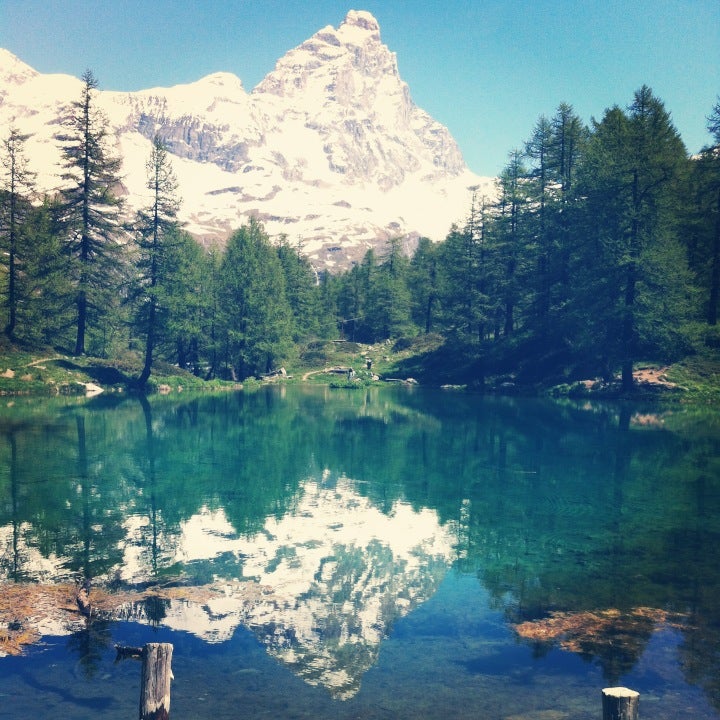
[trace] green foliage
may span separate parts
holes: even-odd
[[[702,151],[698,157],[693,159],[690,175],[689,190],[689,205],[684,228],[687,235],[687,244],[690,267],[695,275],[701,295],[701,307],[699,315],[706,320],[709,325],[717,325],[720,303],[720,98],[713,108],[708,120],[707,128],[713,137],[713,143]]]
[[[373,249],[367,251],[360,265],[356,265],[340,278],[337,299],[338,322],[342,336],[351,341],[372,343],[416,331],[412,318],[412,299],[409,284],[410,273],[408,259],[402,249],[400,240],[395,238],[388,241],[387,250],[379,261]]]
[[[143,369],[137,381],[140,387],[144,386],[150,377],[155,349],[162,336],[166,333],[171,312],[169,290],[175,280],[185,281],[185,277],[177,273],[177,257],[173,252],[173,247],[179,234],[177,215],[179,201],[176,196],[177,182],[165,147],[161,139],[156,135],[147,165],[147,188],[151,194],[151,204],[138,212],[135,224],[135,231],[138,250],[135,278],[135,327],[145,339],[145,357]]]
[[[200,246],[187,232],[176,228],[168,245],[166,259],[169,271],[164,286],[164,298],[168,311],[167,323],[164,334],[159,340],[162,356],[177,363],[180,368],[189,369],[196,375],[201,375],[201,368],[204,362],[215,368],[217,313],[217,279],[219,260],[215,253],[204,251]]]
[[[28,216],[31,211],[31,206],[25,196],[32,193],[34,174],[28,169],[24,151],[24,143],[28,136],[22,134],[13,126],[3,144],[3,151],[1,159],[2,171],[2,184],[0,188],[0,237],[2,250],[7,256],[7,285],[6,294],[7,322],[4,333],[10,338],[14,336],[17,320],[18,307],[21,300],[21,294],[18,286],[21,280],[24,262],[29,254],[27,243],[23,243]]]
[[[686,169],[687,153],[663,105],[646,86],[638,91],[628,113],[613,107],[595,127],[583,168],[582,192],[587,198],[585,206],[586,226],[590,241],[578,259],[579,269],[587,279],[585,284],[592,294],[595,312],[583,316],[583,323],[593,328],[590,338],[602,338],[604,356],[609,366],[621,365],[625,390],[632,388],[632,364],[644,349],[663,346],[670,326],[678,326],[687,315],[687,303],[681,298],[689,280],[683,253],[679,247],[676,229],[680,184]],[[595,269],[600,264],[602,275]]]
[[[46,199],[41,206],[33,208],[24,223],[20,241],[23,272],[19,278],[16,334],[28,342],[43,345],[53,345],[61,347],[71,347],[74,340],[72,331],[75,318],[73,310],[74,290],[70,280],[69,259],[64,252],[63,234],[57,223],[58,204]]]
[[[86,332],[89,326],[99,324],[101,318],[116,305],[117,291],[122,275],[122,259],[119,252],[120,218],[120,198],[114,193],[119,184],[120,158],[112,156],[109,149],[108,120],[97,106],[95,94],[98,82],[89,70],[83,74],[83,84],[80,98],[72,103],[69,115],[65,121],[66,132],[58,136],[63,151],[65,171],[62,177],[64,185],[61,193],[60,217],[63,228],[66,250],[69,256],[71,278],[76,292],[77,328],[75,354],[83,354],[86,350]]]
[[[411,326],[410,314],[411,300],[407,285],[408,261],[402,250],[399,239],[390,239],[387,253],[375,270],[368,276],[366,321],[372,340],[377,341],[399,336],[409,331]]]
[[[439,298],[438,261],[437,247],[427,237],[421,237],[409,264],[407,284],[410,293],[411,307],[411,318],[414,324],[426,333],[430,333],[433,329],[437,318]]]
[[[260,222],[253,218],[250,223],[233,234],[229,240],[219,271],[220,322],[225,366],[234,378],[242,379],[271,371],[290,352],[292,340],[292,310],[285,294],[285,280],[280,260]]]
[[[437,384],[461,382],[469,387],[562,384],[598,377],[611,382],[621,370],[626,392],[633,389],[632,370],[638,360],[650,357],[667,364],[691,353],[714,353],[720,346],[715,329],[720,296],[720,101],[707,119],[714,143],[691,161],[664,105],[646,86],[639,89],[628,108],[612,107],[588,129],[564,102],[551,118],[541,116],[498,178],[495,198],[474,197],[466,222],[452,227],[441,243],[421,237],[409,258],[400,238],[393,238],[342,274],[319,273],[286,237],[274,245],[257,219],[234,232],[225,248],[204,249],[177,223],[177,186],[163,141],[155,139],[147,167],[151,201],[127,227],[120,224],[117,189],[119,161],[110,154],[107,122],[95,103],[96,79],[87,71],[80,98],[70,105],[63,132],[57,136],[65,158],[64,190],[38,205],[32,196],[32,175],[22,155],[24,136],[12,128],[4,146],[0,195],[0,288],[4,302],[3,324],[8,339],[84,352],[128,362],[142,382],[151,388],[188,369],[197,378],[249,379],[288,365],[321,365],[338,355],[323,341],[336,338],[388,348],[419,357],[402,365],[375,356],[376,366]],[[433,340],[425,350],[418,350],[423,338]]]
[[[552,120],[540,118],[523,153],[514,152],[500,177],[498,202],[492,207],[474,205],[465,228],[455,227],[430,255],[427,245],[420,246],[409,267],[422,270],[412,284],[420,304],[442,309],[431,317],[434,327],[448,337],[453,353],[436,353],[425,359],[437,381],[447,377],[446,364],[453,365],[457,379],[482,384],[487,374],[523,384],[600,376],[609,380],[621,368],[626,392],[633,389],[633,363],[644,356],[670,362],[692,351],[692,340],[686,324],[698,311],[698,299],[683,226],[687,216],[688,160],[686,151],[661,101],[645,86],[637,92],[627,112],[615,106],[589,132],[565,103]],[[695,263],[710,278],[716,265],[709,221],[694,241]],[[704,206],[713,209],[716,194],[707,174],[695,180],[712,200]],[[429,267],[439,289],[438,301],[430,299]],[[695,227],[703,225],[695,211]]]
[[[297,344],[313,339],[332,337],[335,332],[334,314],[333,308],[324,306],[328,299],[326,293],[327,283],[321,280],[307,258],[302,255],[298,248],[291,247],[284,236],[276,250],[281,264],[285,283],[285,295],[292,311],[293,327],[293,341]]]
[[[711,403],[717,405],[720,401],[720,355],[717,350],[711,351],[706,348],[687,356],[681,361],[673,365],[667,372],[668,380],[678,385],[683,391],[682,399],[687,402]]]

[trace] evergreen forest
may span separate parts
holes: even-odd
[[[291,365],[317,343],[338,338],[362,343],[407,342],[427,334],[441,342],[442,354],[425,358],[429,367],[443,359],[437,378],[484,384],[487,379],[506,376],[521,384],[558,383],[581,378],[618,378],[626,392],[633,389],[633,366],[642,359],[668,363],[696,352],[715,352],[720,346],[717,324],[720,287],[720,98],[707,115],[712,144],[691,157],[662,101],[647,86],[639,89],[626,107],[614,106],[587,126],[568,104],[561,104],[551,117],[540,116],[523,145],[510,153],[493,197],[475,196],[464,223],[452,227],[440,243],[421,237],[409,256],[401,238],[391,239],[383,250],[368,250],[361,262],[342,273],[318,272],[287,237],[273,243],[256,218],[234,231],[223,247],[202,248],[177,219],[181,201],[169,154],[159,135],[147,160],[147,206],[130,216],[121,201],[120,159],[113,155],[109,124],[95,103],[97,79],[87,70],[80,98],[71,101],[57,137],[64,157],[63,190],[41,197],[23,148],[27,137],[19,126],[8,129],[0,149],[0,218],[2,326],[8,342],[56,348],[74,354],[137,362],[136,384],[143,387],[160,359],[204,377],[240,380]]]

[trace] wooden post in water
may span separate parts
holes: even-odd
[[[168,720],[170,708],[170,683],[173,677],[171,667],[173,645],[169,643],[149,643],[144,646],[142,657],[142,666],[139,720]]]
[[[639,693],[633,690],[623,687],[603,688],[602,694],[603,720],[638,720]]]

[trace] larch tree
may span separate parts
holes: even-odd
[[[589,136],[588,129],[569,104],[561,102],[552,120],[553,134],[550,150],[550,160],[556,191],[556,200],[553,216],[556,262],[555,275],[556,285],[552,301],[557,308],[566,307],[570,292],[570,280],[569,271],[576,238],[572,234],[580,198],[577,191],[577,173],[582,161],[584,152]]]
[[[707,119],[707,128],[713,139],[712,143],[704,148],[693,164],[693,207],[691,212],[689,252],[691,264],[696,276],[702,295],[703,311],[702,315],[707,323],[712,326],[717,325],[720,308],[720,100],[719,98]]]
[[[150,377],[156,345],[168,319],[167,287],[172,277],[172,261],[171,246],[176,243],[179,230],[177,215],[180,203],[177,197],[178,184],[163,140],[156,136],[146,165],[147,185],[151,198],[149,205],[138,212],[135,227],[139,252],[136,264],[139,286],[136,320],[136,326],[144,337],[144,366],[136,382],[140,387],[144,387]]]
[[[427,334],[433,330],[436,319],[439,299],[438,274],[438,253],[437,248],[428,237],[421,237],[411,259],[408,271],[408,284],[411,294],[411,315],[414,322]]]
[[[500,195],[497,208],[497,217],[494,224],[494,245],[496,257],[499,264],[498,294],[501,305],[498,319],[502,325],[502,333],[504,337],[511,337],[516,331],[523,290],[522,276],[527,258],[524,249],[526,242],[525,212],[528,198],[527,171],[523,163],[521,153],[516,150],[511,152],[509,162],[500,175],[499,183]]]
[[[292,311],[285,294],[285,280],[281,263],[261,223],[253,217],[248,224],[239,229],[229,238],[219,273],[219,294],[221,305],[226,365],[237,380],[268,372],[273,369],[277,361],[288,356],[292,341]]]
[[[407,285],[407,273],[409,261],[403,252],[400,239],[392,237],[388,242],[387,250],[372,277],[368,289],[366,320],[373,342],[401,336],[408,330],[411,324],[410,295]]]
[[[545,116],[541,116],[534,127],[532,136],[525,146],[525,156],[532,162],[528,174],[528,191],[530,198],[528,213],[530,242],[536,264],[534,275],[532,306],[532,319],[538,326],[541,333],[545,333],[550,312],[552,279],[553,241],[550,216],[554,185],[554,181],[551,163],[551,150],[553,143],[553,126]]]
[[[21,278],[21,301],[18,307],[18,334],[29,341],[49,345],[68,345],[73,341],[74,305],[73,287],[70,282],[69,259],[64,252],[64,235],[58,223],[58,200],[45,198],[42,204],[33,208],[24,223],[21,239],[24,247]]]
[[[354,342],[372,342],[372,337],[369,325],[369,317],[372,311],[369,305],[370,299],[370,291],[378,271],[378,264],[374,250],[370,248],[366,252],[360,264],[355,264],[339,278],[337,300],[338,323],[343,337]]]
[[[489,210],[484,198],[477,200],[474,196],[469,218],[463,227],[453,226],[442,245],[437,249],[438,263],[438,283],[440,294],[441,317],[444,325],[457,340],[474,344],[481,343],[493,322],[494,308],[491,296],[493,280],[490,254],[488,250],[487,229]]]
[[[19,256],[23,228],[31,208],[29,195],[32,191],[35,174],[29,170],[24,152],[24,144],[29,136],[21,134],[17,128],[12,127],[3,142],[3,152],[0,161],[2,168],[2,185],[0,189],[0,236],[3,242],[2,246],[7,258],[7,292],[6,296],[7,320],[4,332],[9,338],[13,338],[16,330],[19,295],[19,287],[18,278],[23,258]]]
[[[76,327],[75,355],[85,354],[89,323],[107,310],[119,266],[119,242],[122,231],[120,220],[121,201],[117,194],[120,182],[119,175],[122,160],[112,154],[108,120],[98,106],[96,92],[98,83],[92,72],[88,70],[83,74],[80,98],[71,104],[69,114],[65,121],[66,131],[58,136],[62,146],[64,164],[61,217],[66,230],[67,251],[72,260],[73,280],[75,287]]]
[[[592,280],[587,286],[592,297],[580,298],[581,304],[595,312],[587,315],[587,325],[596,329],[593,343],[607,354],[608,364],[621,366],[623,391],[633,389],[633,363],[641,352],[668,346],[673,329],[679,327],[686,307],[681,290],[688,285],[686,264],[677,239],[677,229],[679,188],[687,167],[687,153],[680,137],[662,103],[647,86],[642,86],[626,113],[617,107],[611,108],[595,126],[583,167],[583,192],[586,198],[587,229],[592,242],[586,247],[583,263]]]
[[[216,261],[212,254],[205,251],[187,231],[179,230],[173,233],[172,241],[167,248],[168,273],[163,283],[163,297],[167,305],[167,324],[163,323],[164,346],[168,357],[173,357],[180,368],[189,369],[198,377],[201,373],[201,357],[209,357],[211,362],[215,336],[214,317],[216,313]]]
[[[528,308],[526,329],[533,337],[535,350],[546,357],[558,352],[565,352],[567,344],[569,298],[571,290],[569,271],[575,237],[572,231],[577,197],[574,180],[586,135],[585,128],[570,106],[563,102],[552,119],[540,117],[524,150],[529,165],[523,187],[527,195],[523,223],[525,227],[525,251],[527,255],[527,272]]]
[[[277,247],[277,253],[283,270],[286,296],[292,310],[293,318],[293,338],[295,343],[326,337],[333,332],[323,316],[318,275],[308,259],[300,253],[300,248],[292,246],[284,236]]]

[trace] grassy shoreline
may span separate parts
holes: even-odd
[[[482,386],[472,382],[471,370],[452,366],[450,354],[442,360],[443,372],[434,372],[438,355],[443,356],[442,338],[435,336],[406,341],[368,345],[342,341],[317,342],[307,347],[285,372],[241,383],[218,380],[205,380],[167,363],[157,362],[145,392],[161,394],[248,389],[270,382],[304,382],[342,387],[361,387],[390,381],[500,394],[612,399],[623,399],[617,382],[606,383],[596,378],[566,383],[525,386],[514,383],[512,376],[488,378]],[[132,356],[118,360],[71,356],[50,348],[16,346],[5,343],[0,348],[0,396],[87,396],[102,392],[119,394],[138,391],[133,382],[140,372],[140,359]],[[650,362],[636,363],[636,388],[631,398],[688,403],[720,404],[720,354],[708,351],[689,356],[671,365]]]

